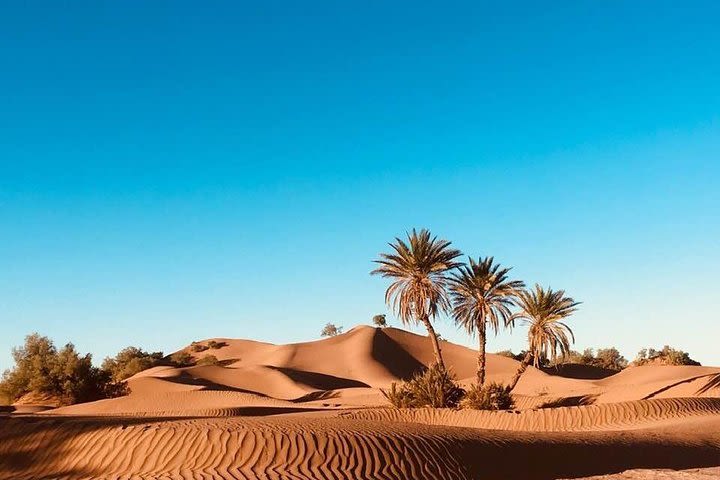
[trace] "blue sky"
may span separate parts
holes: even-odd
[[[720,38],[716,23],[720,10],[715,2],[561,2],[551,7],[518,2],[497,6],[482,2],[310,2],[94,2],[31,2],[4,7],[0,20],[0,325],[0,369],[10,367],[10,348],[34,330],[93,353],[97,361],[127,345],[171,351],[197,339],[222,335],[285,342],[313,339],[327,321],[350,327],[382,312],[385,282],[368,274],[387,241],[413,227],[427,227],[471,255],[493,255],[524,281],[562,288],[584,304],[571,321],[579,348],[615,345],[630,359],[641,347],[672,344],[704,363],[720,365],[717,281],[720,227]],[[490,341],[489,350],[522,349],[525,331],[521,328]],[[475,345],[444,318],[437,328],[447,339]]]

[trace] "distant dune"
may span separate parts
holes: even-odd
[[[444,409],[399,410],[389,407],[380,389],[414,374],[433,360],[428,338],[398,329],[361,326],[333,338],[287,345],[221,338],[222,348],[192,354],[197,358],[212,353],[224,366],[158,367],[142,372],[128,380],[132,393],[124,397],[64,407],[30,415],[5,416],[0,422],[0,477],[11,479],[60,478],[274,478],[461,479],[492,478],[543,479],[617,474],[627,469],[641,469],[622,478],[641,478],[646,469],[720,467],[720,387],[701,391],[720,368],[649,366],[631,368],[609,376],[577,367],[556,373],[529,368],[515,390],[516,410],[505,412],[456,411]],[[441,342],[447,365],[465,385],[475,380],[476,351],[447,342]],[[492,354],[488,356],[488,380],[507,383],[518,367],[516,360]]]

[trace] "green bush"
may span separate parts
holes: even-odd
[[[184,351],[180,351],[175,353],[171,355],[170,360],[171,364],[176,367],[185,367],[193,365],[193,359],[190,353]]]
[[[667,345],[665,345],[660,351],[656,350],[652,348],[648,349],[642,349],[633,363],[636,365],[654,364],[669,365],[684,365],[699,366],[700,363],[690,358],[688,353],[680,350],[677,350]]]
[[[512,408],[514,404],[512,397],[505,386],[501,384],[493,382],[485,385],[481,387],[474,383],[466,393],[460,404],[462,408],[482,410],[507,410]]]
[[[198,360],[195,365],[217,365],[219,364],[219,360],[213,355],[206,355]]]
[[[120,382],[142,371],[153,367],[159,364],[163,357],[163,352],[157,352],[149,353],[137,347],[127,347],[122,350],[114,357],[108,357],[103,361],[102,368],[110,373],[114,382]]]
[[[610,348],[598,349],[596,354],[592,348],[587,348],[582,353],[572,350],[568,355],[563,358],[559,359],[558,364],[564,364],[569,363],[593,366],[610,370],[619,371],[627,367],[628,362],[615,347],[608,347]]]
[[[417,408],[424,407],[447,408],[456,408],[464,395],[464,391],[455,381],[449,372],[438,364],[434,364],[430,367],[407,381],[399,383],[393,382],[389,390],[380,390],[393,406],[400,408]]]
[[[219,349],[227,345],[227,343],[225,342],[218,342],[213,340],[209,340],[207,344],[210,349]]]
[[[126,385],[114,383],[110,372],[93,366],[90,353],[82,356],[76,351],[74,345],[69,342],[59,351],[49,338],[35,333],[26,337],[24,346],[13,349],[12,354],[15,361],[15,368],[4,371],[0,385],[0,393],[11,401],[16,401],[26,394],[35,393],[52,397],[60,404],[65,405],[117,396],[127,393]]]

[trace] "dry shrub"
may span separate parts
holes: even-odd
[[[461,407],[465,408],[481,410],[507,410],[513,407],[514,403],[511,395],[505,386],[501,384],[493,382],[480,387],[474,383],[467,392],[461,403]]]
[[[446,408],[457,408],[465,392],[456,382],[449,372],[438,364],[434,364],[424,371],[417,374],[408,381],[399,383],[393,382],[389,390],[382,392],[392,405],[398,408],[418,408],[423,407]]]

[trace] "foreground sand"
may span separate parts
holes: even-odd
[[[217,339],[227,345],[212,352],[224,365],[179,368],[157,367],[128,380],[133,393],[122,398],[0,418],[0,479],[72,478],[409,479],[550,479],[598,476],[604,479],[715,478],[720,464],[720,389],[717,385],[718,367],[636,367],[614,375],[575,367],[571,372],[544,372],[531,368],[518,385],[514,412],[486,412],[425,409],[401,410],[389,408],[379,389],[418,370],[433,359],[426,338],[400,330],[360,327],[328,340],[288,345],[275,345],[244,340]],[[463,383],[472,381],[476,352],[443,341],[445,358]],[[518,366],[513,359],[489,355],[487,376],[496,381],[507,381]]]
[[[443,479],[547,479],[612,473],[637,468],[691,468],[715,466],[720,463],[720,416],[702,416],[677,422],[671,426],[627,431],[546,432],[504,431],[398,422],[360,420],[327,414],[288,414],[258,418],[236,417],[189,419],[152,419],[105,417],[20,417],[5,419],[0,438],[0,475],[4,478],[26,479],[47,478],[254,478]]]

